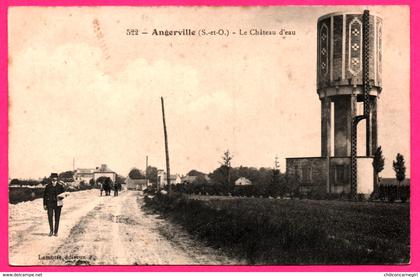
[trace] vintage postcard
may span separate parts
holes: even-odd
[[[410,13],[409,6],[388,6],[148,7],[10,7],[8,11],[9,191],[8,220],[9,264],[13,266],[64,265],[380,265],[410,264]]]

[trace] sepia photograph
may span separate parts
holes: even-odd
[[[410,6],[365,6],[256,6],[244,7],[170,6],[8,7],[8,262],[10,266],[179,265],[410,265]]]

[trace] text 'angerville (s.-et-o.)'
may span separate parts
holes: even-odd
[[[197,36],[201,37],[210,36],[269,36],[280,36],[284,38],[288,36],[292,36],[296,35],[296,31],[294,30],[283,28],[269,30],[256,28],[244,29],[239,28],[234,30],[230,29],[219,28],[211,29],[202,28],[197,30],[188,28],[180,29],[176,30],[164,29],[159,29],[155,28],[151,30],[153,31],[142,30],[135,28],[126,29],[126,36],[137,36],[141,35],[162,36],[166,37],[185,36]]]

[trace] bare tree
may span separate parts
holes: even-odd
[[[277,155],[275,158],[274,165],[274,167],[272,171],[272,178],[270,186],[270,195],[274,197],[278,196],[280,193],[280,195],[283,199],[283,194],[281,189],[280,186],[280,167],[278,157]]]
[[[231,167],[231,162],[233,158],[233,157],[229,150],[226,150],[223,155],[221,164],[226,168],[227,176],[227,183],[229,188],[231,185],[231,173],[230,175]]]

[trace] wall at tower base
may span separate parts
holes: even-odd
[[[338,194],[345,193],[350,193],[351,163],[351,157],[330,157],[330,168],[329,172],[330,182],[330,188],[329,192]]]
[[[302,158],[286,158],[286,173],[289,178],[296,178],[296,181],[300,184],[301,192],[316,192],[325,193],[327,190],[327,180],[328,176],[327,163],[327,158],[323,157],[306,157]]]
[[[373,192],[374,184],[374,173],[372,165],[373,158],[367,157],[358,157],[357,160],[357,193],[360,194],[369,194],[369,195]]]
[[[330,157],[329,160],[325,157],[305,157],[303,158],[286,158],[286,173],[289,178],[294,178],[300,185],[301,192],[305,193],[309,192],[316,193],[350,194],[351,170],[351,157]],[[373,169],[372,164],[373,158],[367,157],[357,157],[357,180],[358,184],[356,193],[361,194],[369,195],[373,192],[374,182]]]

